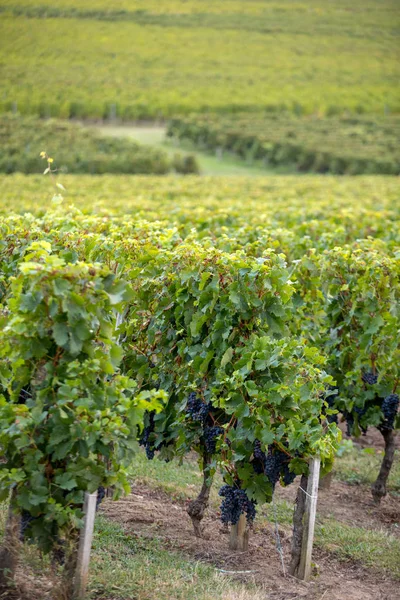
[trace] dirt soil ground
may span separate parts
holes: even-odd
[[[255,583],[261,587],[259,600],[400,600],[400,587],[399,582],[352,562],[340,562],[329,553],[316,548],[313,557],[316,564],[312,581],[308,583],[301,582],[289,576],[283,576],[280,558],[277,551],[273,524],[257,525],[251,534],[248,552],[232,552],[228,547],[228,535],[221,525],[216,511],[209,510],[204,520],[203,539],[195,537],[190,519],[186,513],[184,504],[174,501],[162,491],[154,490],[142,485],[134,485],[130,496],[117,502],[105,501],[101,509],[104,514],[120,523],[129,534],[159,539],[163,546],[180,551],[196,560],[205,561],[241,580]],[[400,509],[395,499],[385,497],[380,508],[374,507],[365,488],[359,488],[334,481],[330,490],[320,490],[319,515],[332,516],[340,521],[373,529],[386,529],[393,532],[392,523],[400,518]],[[290,528],[280,526],[279,530],[284,554],[285,566],[290,563]],[[293,502],[297,485],[279,489],[279,497]]]
[[[318,514],[325,517],[330,517],[348,525],[360,527],[366,529],[385,529],[393,535],[400,538],[400,529],[397,525],[400,521],[400,500],[388,494],[383,500],[380,506],[374,505],[368,486],[351,485],[334,480],[329,490],[320,490],[318,497]],[[277,487],[277,497],[294,503],[297,489],[296,484],[285,488]]]
[[[349,438],[346,433],[347,428],[345,422],[339,422],[339,427],[341,430],[343,435],[343,439],[351,439],[356,447],[358,446],[362,448],[373,447],[378,450],[384,450],[384,439],[380,432],[376,428],[372,427],[368,428],[367,432],[363,434],[359,437],[355,439],[353,438]],[[400,448],[400,435],[396,435],[395,442],[396,448]]]

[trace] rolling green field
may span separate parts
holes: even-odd
[[[84,127],[79,124],[56,119],[42,120],[36,117],[24,117],[6,114],[0,116],[0,144],[2,151],[0,158],[0,172],[9,174],[14,172],[29,173],[39,173],[45,166],[39,153],[44,152],[53,159],[52,168],[55,172],[72,173],[105,174],[103,173],[150,174],[163,175],[169,172],[198,172],[197,165],[193,157],[183,156],[176,151],[169,155],[160,147],[156,148],[149,145],[142,144],[126,136],[117,137],[105,136],[95,129]]]
[[[241,177],[184,177],[120,176],[60,175],[58,179],[65,186],[64,199],[65,205],[73,204],[85,213],[103,214],[122,218],[130,216],[189,228],[194,225],[207,233],[207,226],[261,226],[269,225],[290,227],[294,224],[301,226],[305,234],[313,231],[318,224],[325,225],[328,232],[332,221],[342,228],[350,227],[359,232],[359,238],[373,235],[378,229],[388,231],[388,223],[399,224],[400,208],[398,201],[399,185],[396,178],[385,176],[340,177],[312,175],[299,176]],[[48,208],[47,201],[53,192],[52,182],[41,176],[15,174],[8,176],[0,176],[0,213],[29,211],[35,214],[43,214]],[[364,219],[367,219],[367,227],[361,236]]]
[[[301,172],[313,171],[319,173],[354,174],[388,174],[397,175],[400,171],[400,119],[396,117],[376,117],[318,118],[312,117],[298,118],[286,115],[239,114],[237,115],[196,115],[186,118],[177,118],[170,121],[168,128],[168,135],[179,140],[188,140],[200,148],[210,151],[217,150],[233,153],[245,160],[262,161],[267,166],[289,165]]]
[[[46,151],[50,157],[56,157],[56,161],[52,166],[64,172],[77,173],[97,173],[112,172],[165,174],[173,168],[172,163],[164,152],[136,143],[132,140],[102,137],[94,132],[74,124],[57,120],[48,120],[44,122],[34,117],[19,117],[12,115],[0,115],[0,144],[2,151],[0,158],[0,172],[7,173],[19,172],[28,173],[38,173],[47,166],[40,157],[40,152]]]
[[[282,2],[225,0],[221,3],[176,0],[161,3],[130,1],[114,3],[112,9],[102,0],[93,0],[82,3],[72,0],[64,0],[55,5],[47,0],[4,0],[0,16],[2,94],[0,98],[0,109],[64,117],[109,117],[112,104],[117,116],[124,119],[161,118],[210,108],[226,112],[265,108],[293,110],[297,113],[339,113],[346,109],[359,112],[399,111],[399,66],[398,55],[399,5],[393,0],[342,0],[329,4],[320,0]]]
[[[221,155],[214,151],[212,152],[201,149],[196,145],[187,140],[172,140],[166,136],[166,126],[154,124],[142,124],[134,125],[124,124],[102,123],[92,127],[102,135],[121,138],[126,137],[142,144],[150,145],[154,148],[165,151],[172,159],[176,153],[188,153],[195,157],[201,175],[212,176],[249,176],[254,177],[275,174],[287,174],[296,172],[291,166],[270,167],[251,161],[244,162],[240,157],[227,153]]]

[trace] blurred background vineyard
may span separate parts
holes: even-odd
[[[224,113],[248,110],[289,110],[299,114],[333,115],[348,111],[360,113],[395,113],[400,109],[399,90],[398,4],[395,0],[279,1],[225,0],[221,2],[190,0],[186,1],[122,1],[110,3],[103,0],[63,0],[56,3],[45,0],[3,0],[1,4],[1,36],[2,94],[0,105],[3,111],[15,108],[23,114],[69,118],[107,118],[111,115],[126,120],[165,118],[195,111],[219,110]]]
[[[75,119],[96,122],[136,124],[130,131],[119,131],[113,143],[106,140],[85,148],[85,160],[72,151],[67,161],[57,142],[52,143],[65,171],[95,173],[136,173],[199,172],[206,174],[259,174],[263,172],[310,172],[342,174],[399,174],[399,123],[396,116],[400,109],[399,6],[395,0],[282,1],[226,0],[222,2],[169,0],[165,2],[121,0],[111,5],[103,0],[62,0],[56,3],[45,0],[3,0],[0,7],[0,63],[1,75],[0,112],[44,118]],[[31,172],[34,163],[29,156],[32,146],[22,137],[8,141],[3,121],[1,143],[4,156],[0,163],[1,172]],[[120,137],[133,137],[153,146],[154,135],[147,129],[148,135],[138,132],[137,124],[158,125],[157,154],[135,148]],[[188,117],[192,132],[174,125],[167,139],[165,127],[170,119]],[[213,127],[214,141],[204,131],[205,123]],[[71,130],[64,129],[64,139],[69,145]],[[60,139],[60,129],[56,124],[53,139]],[[182,150],[191,157],[174,156]],[[134,157],[126,161],[127,147]],[[108,151],[119,156],[107,159]],[[193,131],[202,126],[204,135]],[[21,123],[20,131],[26,130],[26,122]]]

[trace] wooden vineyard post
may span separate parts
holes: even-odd
[[[84,524],[80,534],[77,562],[74,583],[74,600],[82,600],[85,596],[88,578],[90,555],[93,536],[96,509],[97,491],[91,494],[85,492],[84,515]]]
[[[242,513],[237,524],[231,526],[229,547],[233,550],[248,551],[249,531],[247,527],[247,523],[246,516]]]
[[[307,581],[310,577],[312,552],[315,524],[318,492],[320,467],[320,458],[318,457],[311,460],[310,465],[307,489],[302,491],[306,494],[303,535],[300,562],[297,575],[300,579]]]

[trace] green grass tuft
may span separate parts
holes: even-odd
[[[340,480],[348,483],[357,485],[362,484],[370,485],[375,481],[378,474],[384,451],[371,448],[362,449],[355,446],[351,447],[347,451],[346,449],[341,457],[336,459],[335,466],[335,477]],[[395,454],[395,459],[388,480],[388,492],[395,494],[400,494],[400,452],[398,449]]]
[[[329,519],[325,519],[316,527],[315,536],[315,544],[332,553],[340,558],[358,562],[364,566],[388,573],[396,578],[400,579],[400,540],[394,536],[383,530],[368,530],[358,527],[351,526]]]
[[[254,587],[235,585],[212,567],[176,552],[162,548],[160,541],[133,537],[125,533],[119,525],[100,516],[96,521],[96,530],[94,538],[89,591],[90,597],[98,600],[112,597],[120,599],[161,600],[256,600],[261,597]]]

